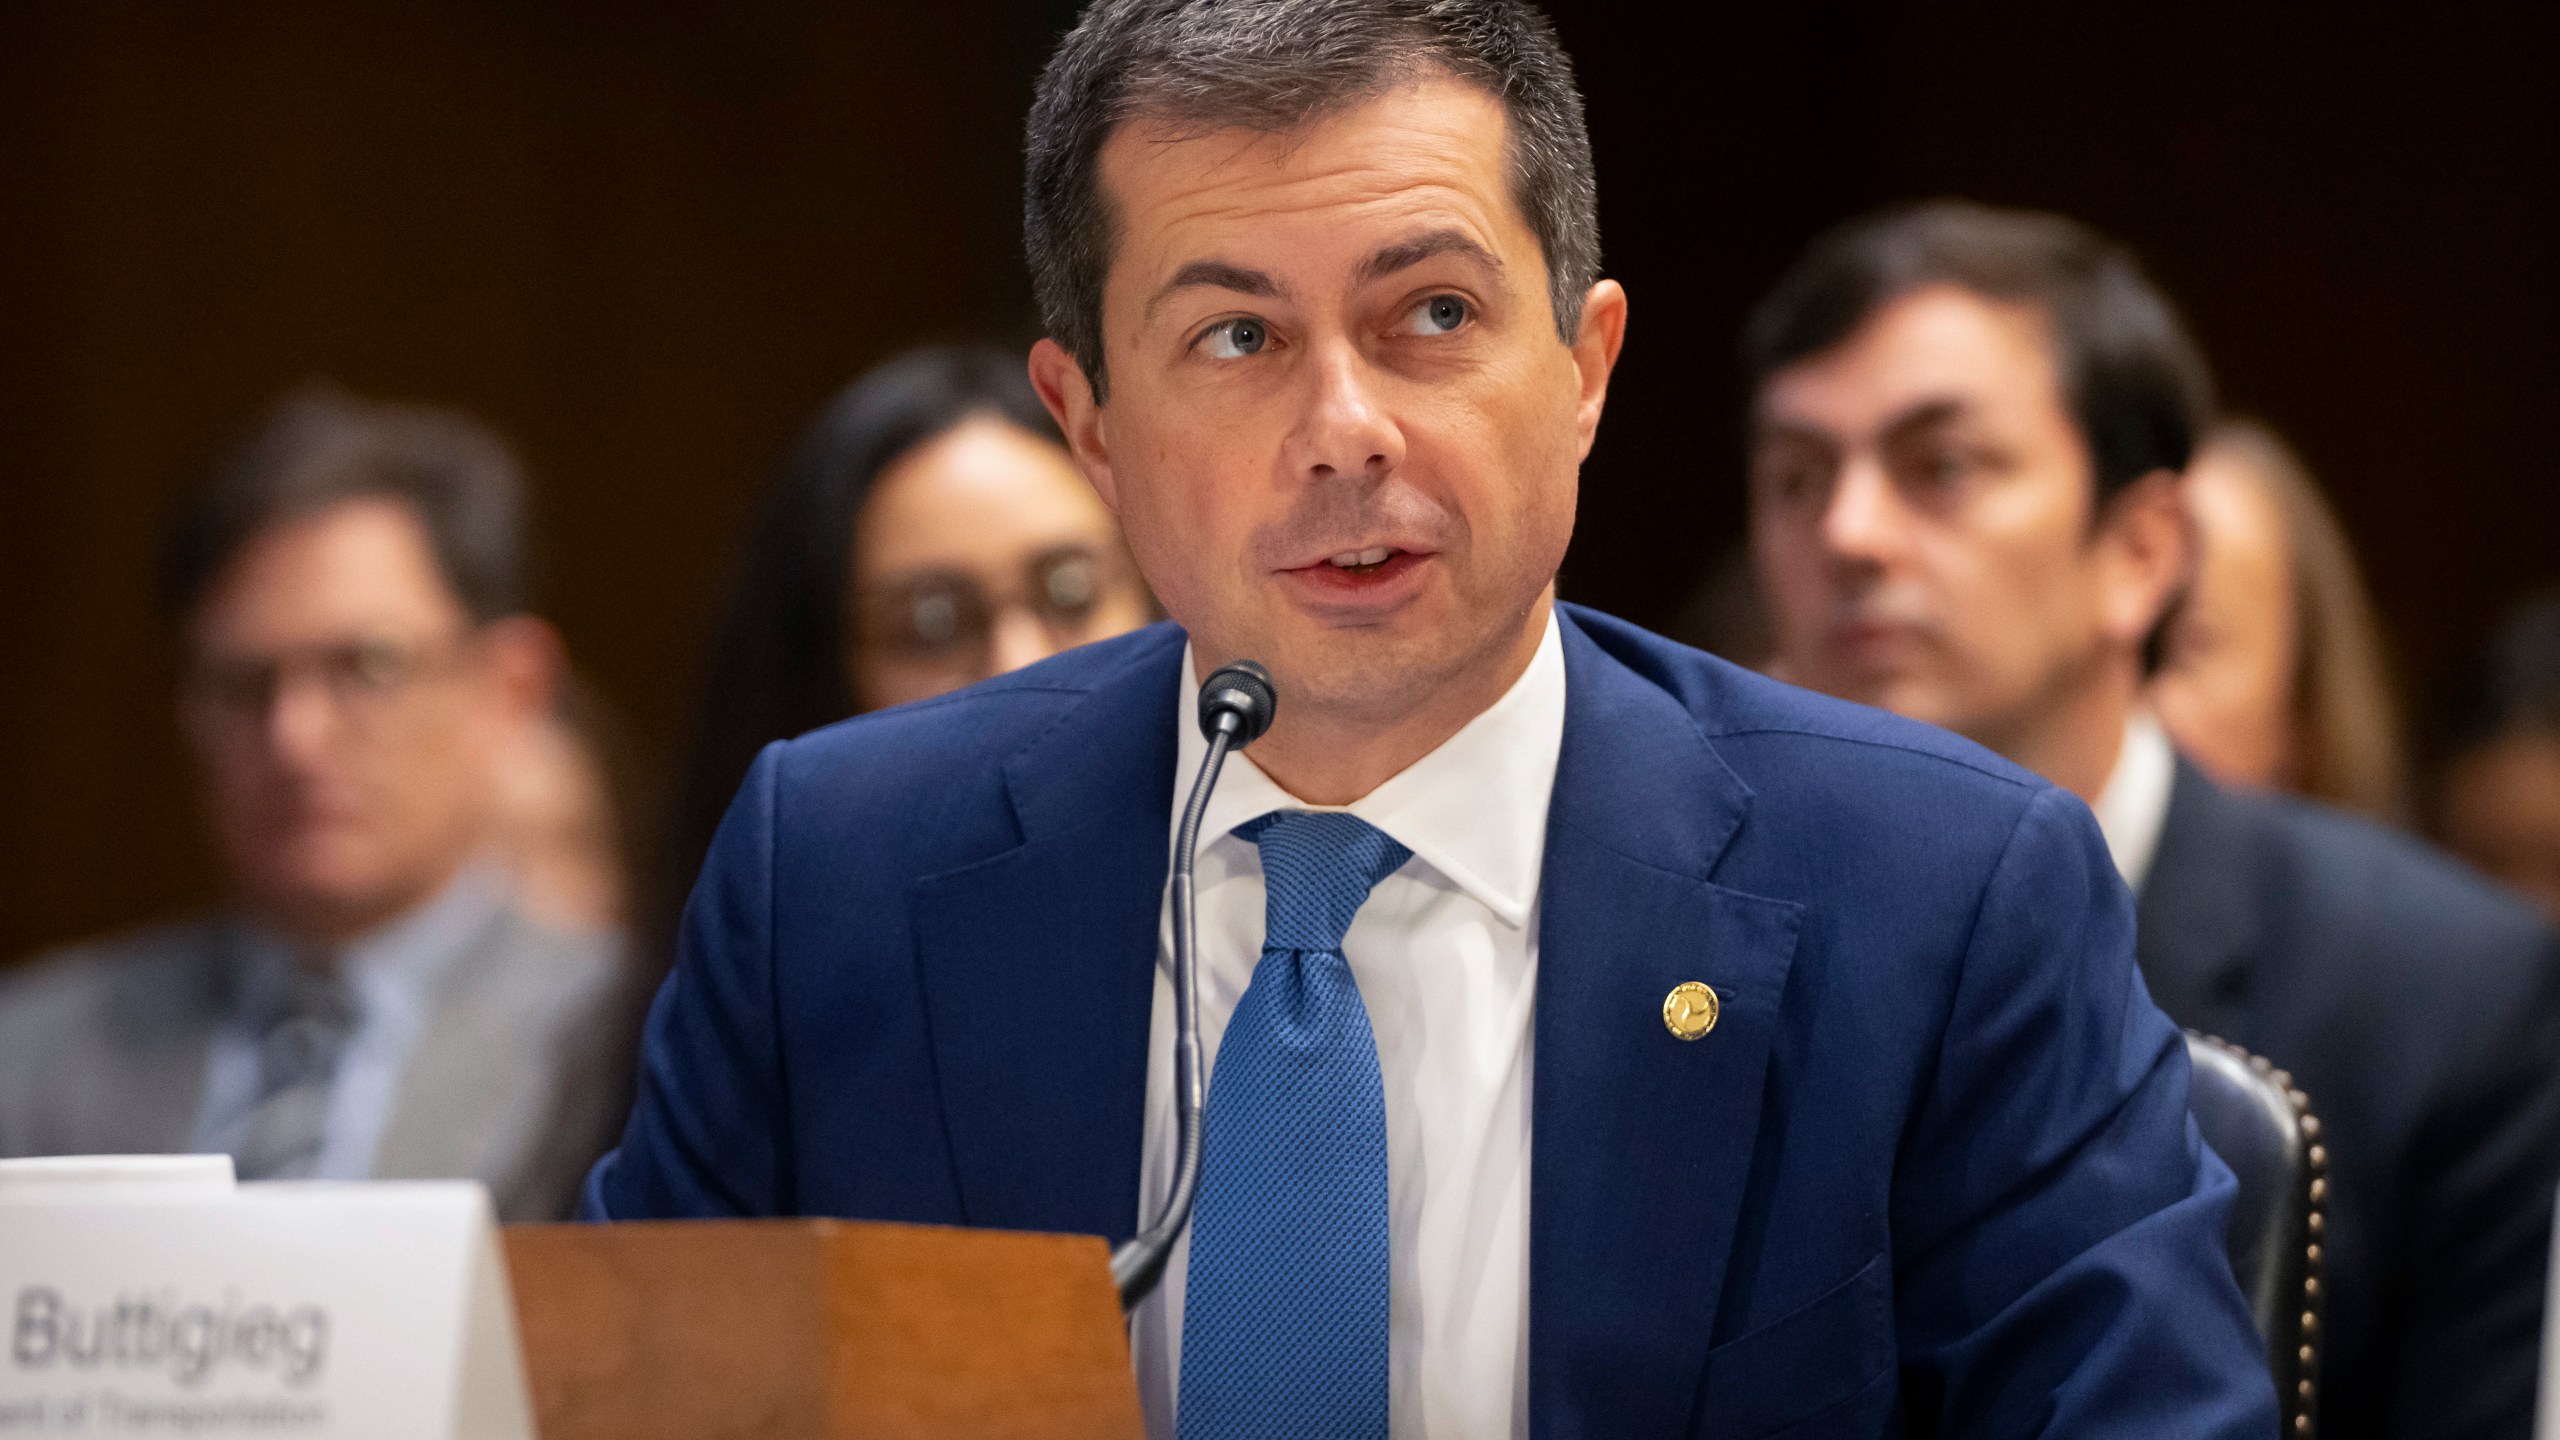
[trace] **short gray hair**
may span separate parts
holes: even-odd
[[[1100,309],[1116,228],[1097,177],[1100,150],[1116,128],[1137,118],[1201,130],[1233,128],[1281,134],[1436,69],[1486,89],[1506,106],[1515,197],[1538,239],[1550,275],[1551,305],[1559,334],[1570,345],[1579,331],[1583,298],[1599,274],[1600,252],[1594,169],[1580,96],[1570,63],[1545,17],[1520,0],[1096,0],[1061,43],[1041,76],[1026,133],[1025,237],[1028,260],[1047,332],[1077,359],[1100,401],[1105,393]]]

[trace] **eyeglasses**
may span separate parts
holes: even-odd
[[[1122,566],[1082,546],[1068,545],[1042,551],[1025,565],[1019,587],[1010,593],[993,594],[974,576],[958,571],[934,570],[912,574],[886,586],[864,589],[855,597],[859,643],[881,657],[958,668],[983,668],[990,651],[997,616],[1009,608],[1020,608],[1044,625],[1053,643],[1063,648],[1085,642],[1099,609],[1114,587],[1128,583]]]
[[[359,728],[377,725],[423,684],[451,675],[464,661],[473,637],[466,634],[416,641],[373,638],[295,648],[261,656],[206,657],[192,664],[183,682],[183,700],[192,717],[214,735],[227,739],[263,726],[279,698],[292,686],[305,682],[316,683],[342,721]]]

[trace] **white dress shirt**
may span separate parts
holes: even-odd
[[[2127,720],[2124,738],[2108,781],[2091,807],[2117,868],[2129,889],[2139,894],[2152,863],[2165,822],[2175,780],[2176,760],[2174,746],[2154,716],[2146,709],[2136,709]]]
[[[509,881],[495,865],[482,860],[465,866],[438,896],[345,946],[335,960],[354,1007],[355,1023],[331,1080],[322,1144],[311,1179],[360,1180],[372,1178],[376,1154],[397,1102],[402,1076],[434,1010],[444,976],[494,925],[509,895]],[[191,1148],[200,1153],[231,1153],[241,1144],[260,1103],[260,1016],[272,1010],[271,998],[298,962],[286,940],[253,929],[243,935],[233,1006],[211,1040],[203,1095]]]
[[[1219,1039],[1261,956],[1266,899],[1258,848],[1230,831],[1271,810],[1347,809],[1406,847],[1414,857],[1376,886],[1345,936],[1344,950],[1369,1016],[1383,1080],[1390,1175],[1390,1419],[1398,1440],[1526,1436],[1530,1106],[1538,901],[1547,817],[1562,742],[1567,674],[1554,614],[1528,668],[1502,698],[1428,755],[1348,807],[1312,807],[1288,795],[1243,754],[1230,759],[1204,818],[1196,868],[1201,1044],[1212,1078]],[[1131,1335],[1150,1435],[1172,1440],[1187,1269],[1188,1233],[1173,1248],[1160,1288],[1136,1311]],[[1167,899],[1152,1023],[1142,1190],[1149,1216],[1170,1188],[1175,1140],[1171,915]],[[1197,675],[1186,650],[1176,723],[1180,743],[1172,822],[1175,827],[1205,745],[1196,726]]]

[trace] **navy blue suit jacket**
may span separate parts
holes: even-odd
[[[2087,811],[2066,794],[1948,734],[1782,686],[1591,612],[1564,607],[1568,705],[1543,869],[1532,1110],[1529,1404],[1538,1437],[2273,1436],[2275,1400],[2221,1242],[2231,1179],[2192,1132],[2182,1043],[2134,972],[2132,908]],[[765,752],[714,842],[645,1040],[641,1097],[621,1146],[590,1178],[587,1213],[610,1218],[811,1214],[1129,1236],[1138,1221],[1144,1081],[1173,788],[1181,632],[1161,625],[941,699],[853,720]],[[1695,1043],[1673,1038],[1659,1018],[1666,991],[1695,978],[1721,993],[1721,1023]]]
[[[2533,1429],[2553,1198],[2560,1181],[2560,970],[2551,929],[2525,904],[2405,836],[2299,799],[2223,789],[2183,761],[2139,907],[2139,960],[2158,1001],[2171,1016],[2268,1056],[2306,1089],[2330,1153],[2319,1430],[2329,1440],[2527,1440]]]

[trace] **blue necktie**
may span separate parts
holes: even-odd
[[[1236,830],[1260,847],[1267,895],[1265,943],[1256,971],[1224,1032],[1210,1082],[1200,1188],[1191,1227],[1179,1384],[1179,1440],[1384,1440],[1388,1433],[1389,1291],[1388,1157],[1380,1066],[1368,1016],[1341,948],[1344,934],[1375,884],[1402,864],[1411,852],[1358,818],[1344,813],[1274,812]]]

